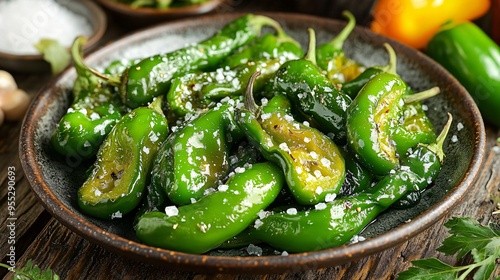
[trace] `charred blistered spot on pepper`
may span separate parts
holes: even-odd
[[[124,116],[113,128],[101,146],[98,153],[90,175],[80,188],[78,192],[78,205],[83,212],[92,216],[105,219],[121,218],[139,205],[150,176],[153,159],[160,145],[166,138],[168,134],[168,126],[167,121],[161,109],[162,98],[158,98],[148,107],[139,107]]]
[[[258,74],[254,74],[249,84],[245,98],[245,108],[236,114],[236,121],[251,142],[259,148],[266,159],[279,165],[286,174],[287,183],[294,198],[301,204],[314,204],[324,200],[327,194],[337,194],[345,178],[345,164],[338,148],[331,139],[319,131],[295,120],[291,113],[290,101],[283,94],[275,96],[264,106],[258,108],[253,99],[252,83]]]

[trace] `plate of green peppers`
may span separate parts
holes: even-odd
[[[474,183],[484,156],[485,134],[481,116],[472,98],[449,73],[422,53],[358,26],[347,11],[345,21],[289,13],[228,14],[176,21],[134,33],[83,58],[81,48],[86,38],[77,38],[71,50],[75,64],[41,90],[30,106],[21,130],[20,157],[24,170],[34,192],[48,211],[69,229],[92,242],[128,257],[174,269],[208,272],[268,273],[314,269],[351,262],[402,243],[435,223],[457,204]]]

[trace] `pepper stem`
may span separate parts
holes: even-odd
[[[162,108],[163,96],[159,95],[161,96],[156,97],[149,105],[148,107],[154,110],[163,115],[164,114]]]
[[[249,82],[246,88],[244,99],[244,105],[245,109],[246,109],[255,115],[259,109],[259,107],[255,102],[253,95],[253,86],[256,79],[262,73],[258,72],[255,72],[250,78]]]
[[[449,112],[448,115],[448,120],[443,129],[436,139],[435,143],[429,144],[418,144],[421,146],[425,147],[436,155],[441,163],[444,161],[445,153],[444,155],[443,146],[444,142],[447,136],[452,123],[452,116]]]
[[[308,28],[309,36],[309,40],[308,51],[305,57],[305,59],[311,62],[315,65],[317,65],[316,58],[316,38],[314,29],[310,28]]]
[[[440,93],[440,88],[438,87],[434,87],[429,89],[418,93],[405,95],[403,96],[403,100],[405,104],[421,101],[427,99],[436,95]]]
[[[71,52],[76,69],[79,75],[85,75],[84,71],[88,71],[95,76],[106,81],[113,86],[120,86],[120,78],[110,77],[101,73],[94,69],[84,63],[83,58],[83,46],[87,40],[84,36],[79,36],[75,39],[71,48]]]
[[[384,46],[387,51],[389,58],[388,64],[384,67],[382,69],[383,71],[397,75],[397,57],[395,52],[391,45],[387,43],[384,43]]]
[[[86,68],[83,62],[83,57],[82,59],[83,51],[83,45],[87,42],[87,38],[83,36],[78,36],[73,42],[71,49],[71,54],[73,59],[74,65],[79,76],[85,76]]]
[[[295,44],[299,46],[301,45],[294,39],[290,36],[281,28],[278,30],[277,31],[277,41],[281,43],[286,42],[290,42]]]
[[[335,49],[340,50],[343,48],[343,45],[348,36],[351,34],[356,25],[356,20],[353,14],[346,10],[342,12],[342,16],[343,16],[348,19],[348,23],[347,24],[344,28],[335,38],[331,40],[328,44],[334,47]]]
[[[269,26],[273,28],[277,31],[278,34],[284,32],[280,24],[280,23],[273,19],[266,16],[259,15],[255,15],[252,19],[252,23],[258,34],[260,34],[261,30],[263,26]]]

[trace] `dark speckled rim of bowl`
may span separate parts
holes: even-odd
[[[180,7],[175,7],[164,9],[158,9],[145,7],[137,8],[133,8],[126,4],[111,0],[94,0],[110,11],[118,15],[121,20],[127,25],[135,26],[139,27],[157,23],[168,20],[176,19],[184,17],[200,15],[207,13],[214,10],[222,4],[223,4],[224,0],[210,0],[203,3]]]
[[[84,52],[86,53],[95,49],[103,36],[107,28],[107,18],[105,13],[99,6],[92,2],[87,0],[81,1],[63,1],[57,0],[57,2],[61,2],[64,6],[73,7],[79,6],[84,7],[83,15],[87,18],[92,25],[93,33],[88,39],[84,47]],[[10,71],[23,72],[39,72],[50,71],[50,65],[44,60],[42,55],[19,55],[2,52],[0,52],[0,68]]]
[[[63,224],[84,238],[105,248],[136,260],[155,264],[172,269],[214,273],[220,272],[231,273],[274,273],[309,270],[338,265],[353,261],[387,249],[405,241],[429,227],[441,218],[460,201],[476,179],[485,154],[485,130],[481,116],[471,97],[457,81],[443,68],[421,53],[396,42],[375,34],[358,26],[355,32],[366,32],[377,46],[388,41],[397,52],[411,57],[430,71],[432,75],[447,85],[446,91],[452,91],[453,95],[449,97],[464,116],[473,137],[472,157],[469,166],[457,185],[448,192],[440,201],[408,223],[404,223],[384,233],[355,244],[313,252],[293,254],[286,256],[239,257],[196,255],[150,247],[108,232],[72,212],[68,207],[61,203],[42,177],[41,167],[37,162],[35,135],[37,131],[37,122],[47,111],[48,105],[56,98],[55,94],[50,94],[50,90],[55,84],[57,80],[46,86],[35,98],[24,120],[21,132],[20,153],[21,162],[28,180],[44,207]],[[268,15],[279,21],[306,22],[321,26],[329,26],[342,24],[334,20],[299,14],[272,13]],[[142,34],[137,32],[105,48],[114,50],[127,46],[127,40],[134,40],[134,36]],[[204,16],[195,20],[201,24],[210,24],[213,16]],[[193,24],[193,19],[172,22],[168,26]],[[242,14],[217,15],[218,19],[230,20]],[[154,32],[164,26],[158,26],[142,32]]]

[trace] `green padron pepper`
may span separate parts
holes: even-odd
[[[426,53],[443,66],[464,86],[471,95],[476,103],[485,121],[500,128],[500,118],[498,115],[500,108],[500,47],[482,30],[472,22],[466,22],[458,23],[450,22],[443,25],[440,29],[430,40],[426,48]]]
[[[436,137],[433,126],[425,112],[420,101],[412,101],[408,100],[403,106],[401,116],[399,120],[399,124],[392,133],[392,139],[396,146],[397,151],[400,155],[404,155],[408,149],[419,143],[432,143]],[[355,98],[359,91],[373,78],[377,75],[384,72],[396,72],[396,55],[394,49],[388,44],[384,44],[389,57],[389,61],[387,65],[381,66],[376,65],[368,68],[359,76],[352,80],[343,84],[342,90],[353,98]],[[407,85],[406,95],[414,94],[411,88]]]
[[[94,158],[101,144],[114,125],[115,125],[126,111],[119,98],[110,87],[104,84],[90,72],[83,63],[82,54],[82,47],[87,38],[79,37],[74,41],[71,51],[77,75],[72,91],[73,99],[71,106],[59,122],[51,137],[51,145],[57,152],[66,157],[67,161],[78,165],[82,160]]]
[[[224,97],[229,97],[242,96],[244,92],[251,75],[256,72],[260,72],[261,74],[256,81],[254,87],[258,89],[262,88],[275,73],[282,64],[286,61],[299,58],[303,56],[303,51],[298,43],[280,28],[277,28],[277,35],[268,33],[257,39],[251,44],[243,47],[237,52],[229,56],[219,64],[219,67],[215,71],[190,73],[173,79],[167,95],[169,110],[173,112],[176,119],[189,113],[193,114],[201,110],[212,107]]]
[[[252,43],[242,47],[234,53],[225,58],[220,64],[220,67],[224,67],[234,68],[238,66],[243,65],[256,60],[262,60],[279,59],[283,61],[297,59],[303,56],[304,53],[299,43],[289,36],[280,26],[276,26],[276,35],[271,33],[267,33],[255,39]]]
[[[226,101],[200,115],[180,129],[172,133],[162,145],[154,161],[151,184],[156,188],[163,189],[173,203],[180,205],[188,204],[202,197],[207,189],[217,186],[220,180],[228,174],[229,159],[231,147],[240,141],[244,136],[234,121],[234,111],[239,102],[228,98]]]
[[[327,72],[326,75],[333,83],[343,83],[351,80],[357,77],[363,71],[364,67],[354,60],[347,57],[343,49],[344,43],[356,25],[355,17],[348,11],[343,11],[342,15],[348,19],[348,23],[340,33],[335,38],[328,42],[317,47],[316,52],[316,60],[319,67]]]
[[[388,57],[388,63],[385,65],[376,65],[366,68],[363,72],[353,79],[342,84],[342,91],[346,94],[350,96],[351,98],[355,98],[358,93],[365,84],[369,82],[372,78],[381,73],[391,71],[395,72],[397,60],[396,59],[396,54],[393,48],[388,44],[384,44],[384,46],[387,51]]]
[[[167,121],[161,109],[162,98],[158,98],[148,107],[139,107],[124,116],[113,128],[103,143],[99,151],[90,175],[78,191],[78,204],[83,212],[92,216],[105,219],[121,218],[135,208],[140,202],[151,172],[153,159],[162,142],[166,139],[168,132]]]
[[[284,62],[279,59],[262,59],[249,62],[231,69],[220,68],[213,72],[189,73],[181,77],[173,79],[172,83],[167,95],[169,110],[174,114],[175,118],[179,118],[189,114],[194,114],[212,107],[216,105],[220,100],[226,97],[235,97],[242,96],[248,83],[250,76],[257,71],[263,73],[257,80],[255,86],[260,89],[275,73]]]
[[[206,252],[217,247],[222,243],[243,231],[257,218],[259,213],[267,207],[276,197],[284,184],[283,174],[279,168],[270,163],[256,163],[238,172],[225,183],[217,186],[217,190],[205,196],[199,200],[191,204],[178,207],[174,206],[167,207],[164,212],[149,212],[140,217],[136,227],[137,238],[147,245],[179,251],[198,254]]]
[[[396,201],[410,192],[425,189],[438,175],[444,158],[443,143],[451,124],[451,115],[445,127],[435,142],[429,145],[420,145],[408,153],[402,165],[405,167],[385,176],[370,189],[355,195],[337,199],[331,202],[316,205],[314,209],[303,211],[287,211],[268,215],[256,221],[253,228],[246,232],[243,238],[255,242],[261,241],[269,244],[275,248],[292,252],[303,252],[319,250],[344,245],[357,235],[382,212],[392,205]]]
[[[405,103],[413,103],[433,96],[439,93],[439,88],[435,87],[423,92],[415,94],[406,94],[407,90],[407,85],[396,73],[394,68],[385,72],[381,72],[371,79],[361,90],[354,99],[347,111],[347,119],[346,124],[348,143],[351,150],[353,150],[359,161],[372,173],[380,176],[384,176],[399,166],[399,155],[392,135],[398,126],[403,126],[399,122],[402,117],[403,107]]]
[[[286,62],[282,65],[273,78],[266,90],[276,94],[285,94],[291,102],[295,110],[299,112],[310,122],[311,126],[315,127],[332,137],[338,143],[344,143],[346,135],[345,130],[346,111],[352,100],[340,90],[332,85],[331,81],[323,74],[323,70],[316,65],[316,42],[314,30],[309,29],[310,39],[308,53],[304,59],[294,60]]]
[[[285,174],[288,186],[293,196],[299,203],[309,205],[324,201],[327,195],[337,195],[345,179],[345,166],[344,161],[338,148],[331,139],[316,129],[307,126],[295,120],[291,113],[290,103],[284,95],[277,95],[261,108],[254,103],[252,84],[258,73],[252,76],[245,97],[245,108],[238,111],[235,115],[236,122],[245,133],[250,142],[259,147],[264,158],[279,165]]]
[[[169,89],[172,79],[186,74],[191,72],[215,70],[224,58],[240,47],[245,45],[260,35],[261,29],[265,26],[275,27],[277,29],[281,28],[279,23],[268,17],[260,15],[247,14],[230,22],[212,36],[196,44],[193,44],[177,50],[163,54],[159,54],[146,58],[135,64],[128,67],[123,74],[118,77],[113,77],[105,76],[95,71],[93,72],[102,78],[106,79],[111,84],[118,87],[123,102],[130,108],[135,108],[146,104],[151,101],[154,97],[165,94]]]

